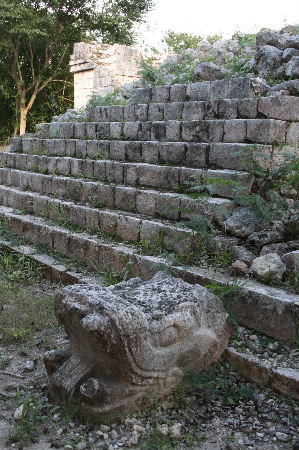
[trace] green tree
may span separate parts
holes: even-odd
[[[25,133],[28,115],[40,94],[51,84],[61,79],[61,73],[65,73],[74,42],[90,39],[100,38],[104,43],[119,43],[130,44],[134,43],[133,26],[142,20],[144,15],[152,5],[152,0],[0,0],[0,95],[15,99],[16,121],[20,134]]]
[[[197,47],[199,43],[202,39],[199,35],[190,34],[186,33],[177,33],[172,31],[168,31],[166,36],[164,37],[164,41],[168,46],[168,47],[176,53],[180,53],[184,50],[191,48],[197,48]]]

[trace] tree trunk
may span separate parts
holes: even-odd
[[[25,107],[21,105],[20,110],[20,117],[19,134],[21,135],[25,134],[26,130],[27,120],[28,108]]]

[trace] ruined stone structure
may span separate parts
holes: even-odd
[[[129,83],[138,79],[139,63],[143,56],[141,52],[135,48],[118,44],[110,45],[94,42],[90,43],[76,43],[74,46],[74,52],[71,58],[70,65],[70,69],[74,76],[74,108],[80,108],[85,107],[90,97],[94,94],[105,96],[113,92],[118,88],[121,88],[124,83]]]
[[[287,265],[291,271],[297,256],[298,232],[296,217],[285,223],[272,223],[268,229],[257,220],[251,220],[248,211],[237,208],[234,199],[236,185],[244,193],[254,192],[256,180],[253,174],[248,172],[248,156],[252,155],[266,164],[277,165],[283,151],[296,152],[299,138],[299,98],[285,95],[265,97],[257,80],[247,77],[188,84],[136,89],[130,105],[95,107],[85,121],[71,121],[64,116],[58,121],[42,125],[37,133],[12,139],[10,149],[0,155],[0,219],[5,228],[15,233],[26,242],[43,245],[79,260],[98,271],[118,273],[122,276],[150,279],[158,270],[165,269],[188,282],[204,285],[215,282],[223,286],[238,283],[242,292],[231,295],[228,306],[238,323],[288,342],[293,341],[299,330],[299,296],[283,287],[272,287],[260,271],[262,260],[252,261],[267,256],[267,264],[279,272],[276,279],[283,280]],[[201,234],[187,222],[197,214],[209,218],[219,230],[213,241],[216,249],[231,248],[235,253],[234,267],[244,273],[251,273],[251,279],[239,278],[189,260],[201,247]],[[205,185],[210,179],[219,181],[212,184],[206,197],[190,195],[185,189],[187,184]],[[279,255],[273,260],[273,242]],[[252,267],[256,272],[247,272]]]
[[[48,352],[45,356],[45,363],[48,371],[50,393],[58,402],[79,407],[81,414],[98,420],[102,416],[110,417],[126,412],[135,412],[150,405],[159,398],[169,394],[177,385],[187,371],[201,371],[218,358],[227,346],[228,338],[227,315],[220,300],[203,287],[187,283],[159,272],[152,280],[145,282],[137,278],[114,286],[106,287],[77,285],[65,288],[57,297],[56,312],[59,321],[64,327],[70,339],[70,347],[63,351]]]

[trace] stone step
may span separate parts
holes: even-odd
[[[170,222],[164,222],[156,220],[149,220],[139,215],[115,210],[114,211],[101,209],[96,208],[65,201],[35,193],[21,191],[15,188],[10,187],[0,186],[0,204],[26,213],[31,214],[52,220],[57,223],[63,223],[71,228],[79,228],[86,231],[126,242],[140,243],[147,242],[157,242],[157,250],[162,251],[163,249],[169,252],[174,252],[178,254],[189,254],[192,250],[196,251],[198,244],[198,234],[187,228],[180,228]]]
[[[144,187],[162,189],[166,189],[172,191],[185,191],[192,187],[194,192],[199,190],[204,186],[208,186],[210,195],[229,198],[235,197],[235,189],[242,187],[244,194],[248,194],[251,190],[254,181],[254,177],[246,172],[231,170],[198,169],[185,167],[169,166],[165,166],[142,163],[128,163],[122,162],[101,160],[97,161],[86,159],[81,159],[61,157],[62,158],[6,152],[0,154],[0,166],[14,169],[34,171],[41,173],[56,174],[67,176],[89,178],[110,183],[114,183],[136,187]]]
[[[91,122],[131,122],[138,121],[143,122],[147,121],[190,120],[227,119],[249,119],[268,118],[291,121],[299,121],[299,98],[291,96],[272,96],[270,97],[235,99],[217,99],[213,101],[175,101],[163,103],[163,100],[159,99],[156,103],[147,103],[136,105],[135,104],[124,106],[98,106],[90,110],[89,118]]]
[[[293,341],[286,343],[280,340],[274,339],[264,334],[248,328],[238,326],[230,341],[229,346],[226,350],[224,355],[228,361],[232,364],[244,375],[256,383],[273,387],[285,395],[291,397],[299,399],[299,351],[295,335]]]
[[[37,137],[57,139],[78,139],[91,140],[95,139],[106,140],[129,140],[169,142],[188,142],[207,143],[212,142],[268,144],[297,143],[299,134],[299,123],[272,119],[227,119],[225,120],[180,120],[132,122],[55,122],[44,124]]]
[[[238,170],[248,170],[248,166],[253,160],[257,160],[263,166],[269,166],[270,162],[274,165],[276,160],[284,152],[299,152],[291,146],[282,148],[278,146],[265,145],[261,144],[257,145],[232,143],[202,143],[143,141],[123,141],[64,139],[43,139],[28,137],[13,138],[10,147],[10,151],[37,155],[67,157],[74,157],[82,159],[102,160],[100,159],[128,162],[140,162],[154,164],[174,164],[197,168],[218,168]]]
[[[103,183],[53,175],[48,175],[6,168],[0,168],[0,184],[17,188],[24,190],[57,197],[64,200],[76,202],[92,206],[113,208],[146,216],[175,220],[188,220],[193,215],[198,214],[203,215],[220,224],[230,215],[235,205],[231,200],[227,199],[209,197],[201,198],[193,198],[187,195],[162,192],[155,190],[140,189],[118,185],[118,186]]]
[[[10,252],[17,253],[37,263],[42,270],[41,272],[43,277],[52,282],[65,285],[82,284],[93,284],[102,285],[103,281],[102,279],[93,275],[93,273],[83,273],[78,271],[74,263],[70,269],[70,260],[66,266],[65,261],[60,258],[51,256],[46,253],[41,253],[40,249],[33,246],[19,244],[17,243],[13,243],[7,240],[0,238],[0,248]]]
[[[260,89],[256,80],[257,79],[246,77],[237,77],[235,78],[229,78],[221,80],[197,82],[186,84],[179,84],[168,86],[160,86],[135,89],[131,100],[131,104],[154,103],[163,102],[161,103],[173,102],[218,100],[220,98],[228,99],[239,98],[248,98],[263,95],[263,89]]]
[[[17,213],[10,208],[2,206],[0,210],[0,218],[3,227],[9,230],[29,243],[42,244],[50,248],[74,258],[84,261],[88,266],[96,270],[104,271],[108,270],[127,274],[147,279],[151,278],[156,271],[165,269],[174,275],[182,278],[188,282],[205,285],[216,284],[225,287],[232,285],[236,288],[228,299],[227,306],[234,318],[242,325],[253,328],[281,340],[292,341],[298,335],[299,321],[299,296],[273,287],[267,286],[255,281],[228,277],[211,270],[194,267],[173,266],[170,261],[164,258],[143,255],[137,252],[133,247],[115,244],[101,238],[85,233],[76,233],[62,227],[51,225],[43,219]]]
[[[262,385],[266,385],[277,390],[285,396],[299,400],[299,367],[294,368],[292,367],[273,366],[270,362],[264,360],[259,356],[246,353],[231,346],[225,350],[224,355],[227,361],[239,370],[242,374],[256,383]]]

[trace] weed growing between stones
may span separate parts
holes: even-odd
[[[129,260],[126,258],[124,258],[124,265],[123,269],[116,271],[104,266],[101,270],[104,282],[106,286],[113,285],[117,284],[124,281],[128,281],[132,276],[132,268],[133,262]]]
[[[0,219],[0,238],[1,238],[8,241],[13,245],[18,245],[21,241],[17,235],[9,230],[5,228],[4,224]]]
[[[163,232],[159,232],[156,237],[153,241],[147,240],[141,240],[137,245],[140,250],[141,253],[143,254],[155,256],[160,255],[163,253],[163,248],[164,234]]]
[[[237,332],[238,330],[238,323],[231,309],[231,304],[237,300],[242,298],[245,294],[242,288],[242,283],[240,280],[236,280],[228,284],[220,284],[214,281],[204,286],[208,289],[221,299],[225,308],[229,315],[228,318],[228,322],[234,327],[234,331]]]
[[[40,395],[36,394],[29,395],[27,394],[22,401],[22,405],[19,410],[20,412],[20,418],[15,424],[13,428],[9,433],[7,440],[7,444],[14,444],[21,443],[22,446],[26,446],[38,442],[38,430],[48,417],[45,413],[49,405],[42,403]],[[16,403],[19,403],[21,399],[21,393],[17,391],[16,398]]]
[[[185,382],[193,394],[200,394],[205,401],[219,401],[224,404],[231,405],[236,405],[243,400],[248,400],[253,398],[254,390],[247,382],[236,386],[232,379],[223,375],[219,375],[215,377],[215,369],[196,374],[198,373],[190,373],[185,376]]]
[[[196,35],[187,33],[180,32],[182,33],[177,33],[169,30],[163,40],[167,45],[170,50],[176,53],[179,53],[187,49],[191,48],[196,49],[200,41],[202,41],[202,37],[200,35]]]
[[[10,361],[10,358],[6,355],[0,357],[0,370],[1,370],[5,369],[8,365]]]
[[[3,272],[5,272],[8,280],[12,281],[17,280],[21,282],[30,282],[39,280],[41,277],[41,267],[36,263],[25,255],[13,252],[9,252],[0,246],[0,266]]]

